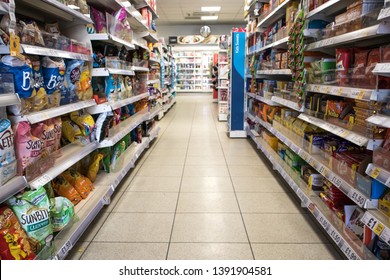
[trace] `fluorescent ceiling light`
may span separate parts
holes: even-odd
[[[222,9],[221,8],[220,6],[209,6],[205,7],[201,7],[201,11],[204,12],[218,12]]]
[[[127,1],[123,1],[122,3],[123,7],[130,7],[131,5],[131,3]]]
[[[218,16],[201,16],[201,20],[205,21],[210,20],[218,20]]]

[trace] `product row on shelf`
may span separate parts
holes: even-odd
[[[176,78],[177,82],[177,92],[203,92],[208,93],[213,91],[212,68],[213,57],[215,52],[213,49],[208,50],[207,48],[201,49],[195,49],[191,47],[174,47],[172,51],[175,58],[176,65],[177,69],[177,74]]]
[[[247,43],[246,76],[246,107],[247,131],[274,166],[337,245],[348,259],[389,259],[390,247],[390,145],[390,114],[388,110],[390,94],[389,30],[386,21],[390,18],[389,1],[379,0],[342,1],[338,0],[319,1],[307,0],[300,1],[286,0],[256,1],[246,1],[245,16],[248,22],[246,39]]]
[[[0,1],[1,60],[0,65],[0,113],[1,117],[0,206],[1,228],[0,259],[64,259],[104,205],[109,204],[111,195],[145,150],[157,136],[160,129],[156,123],[175,103],[175,63],[170,52],[163,39],[157,39],[154,21],[157,17],[155,0],[114,1],[89,0],[67,1],[45,0],[37,1]]]
[[[230,82],[230,76],[229,53],[228,49],[220,49],[218,56],[218,87],[217,85],[218,92],[218,121],[227,121],[228,119],[229,108]]]

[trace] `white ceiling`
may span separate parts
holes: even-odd
[[[244,0],[157,0],[157,13],[160,17],[157,21],[157,25],[167,25],[190,24],[238,24],[236,23],[244,24]],[[206,13],[203,15],[218,15],[219,19],[216,21],[202,21],[199,19],[185,19],[189,13],[192,16],[194,12],[201,12],[201,6],[221,6],[221,11],[216,13]],[[200,16],[199,14],[195,16]]]

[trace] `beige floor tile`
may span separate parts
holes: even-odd
[[[183,170],[183,166],[173,165],[165,165],[161,166],[149,165],[142,166],[142,167],[137,174],[137,176],[154,177],[178,177],[182,176]]]
[[[342,258],[340,256],[331,244],[260,244],[252,243],[252,248],[256,259],[259,260],[339,260]]]
[[[186,165],[184,168],[184,177],[194,177],[192,176],[199,177],[227,177],[229,176],[229,172],[226,166],[218,165],[206,165],[198,166]]]
[[[168,243],[108,243],[92,242],[87,250],[82,257],[83,260],[165,260],[167,252],[168,247]]]
[[[181,177],[146,177],[136,176],[126,191],[137,192],[178,192],[180,188]]]
[[[233,155],[229,155],[225,157],[228,165],[243,165],[247,166],[258,165],[265,165],[265,164],[262,159],[258,156],[243,156]]]
[[[226,167],[226,162],[224,157],[222,156],[187,156],[185,165],[225,165]]]
[[[126,213],[112,213],[98,233],[94,240],[98,242],[164,242],[168,242],[170,238],[174,214]]]
[[[82,242],[80,241],[76,243],[68,254],[65,258],[65,260],[79,260],[81,259],[83,254],[87,249],[90,243],[91,242]]]
[[[153,150],[153,155],[160,156],[185,156],[187,153],[187,148],[183,149],[184,148],[178,149],[170,148],[172,149],[160,148],[158,147]],[[174,147],[174,144],[172,144],[172,147]]]
[[[179,199],[177,213],[239,213],[239,210],[236,198],[234,193],[181,193]]]
[[[248,243],[171,243],[170,245],[168,257],[169,260],[253,260],[251,249]]]
[[[112,212],[118,212],[153,213],[174,213],[176,208],[178,193],[147,192],[125,192],[124,194],[118,202]]]
[[[227,192],[234,192],[233,186],[230,177],[183,177],[181,188],[181,193],[190,192],[220,192],[218,193]]]
[[[223,156],[223,152],[221,148],[217,149],[207,148],[201,149],[203,148],[189,148],[188,151],[187,156]]]
[[[283,184],[273,177],[232,177],[233,184],[236,192],[261,192],[259,193],[275,192],[277,193],[290,192],[290,189],[281,185]]]
[[[102,226],[105,222],[108,217],[109,213],[103,211],[99,213],[91,223],[83,234],[79,239],[78,241],[83,242],[88,242],[92,241]]]
[[[240,214],[177,214],[175,220],[174,228],[173,229],[171,242],[244,242],[248,242],[243,223]]]
[[[313,223],[307,215],[301,214],[243,214],[250,241],[256,243],[328,243],[328,242],[317,226]]]
[[[234,177],[272,177],[276,176],[266,167],[268,166],[250,166],[234,165],[230,165],[228,166],[231,176]]]
[[[165,165],[184,165],[185,157],[184,155],[180,156],[173,156],[175,155],[167,156],[161,156],[151,155],[145,160],[144,165],[160,165],[158,166]],[[172,148],[172,143],[171,146]]]
[[[292,193],[237,193],[237,197],[239,202],[240,208],[242,213],[304,213],[304,210],[300,206],[300,205],[293,195]]]

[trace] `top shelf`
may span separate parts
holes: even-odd
[[[67,6],[56,0],[19,0],[17,4],[17,10],[27,11],[34,12],[36,9],[45,15],[49,15],[55,18],[60,19],[66,22],[73,22],[77,24],[85,24],[92,23],[92,20],[87,16]]]
[[[383,36],[390,33],[390,28],[386,25],[382,24],[378,24],[370,27],[344,34],[325,39],[309,44],[306,49],[308,51],[319,51],[323,49],[332,48],[337,46],[346,45],[364,40],[368,40]],[[369,42],[375,43],[376,41],[371,41]]]
[[[284,16],[286,15],[286,8],[288,3],[292,1],[290,0],[285,0],[283,3],[278,6],[265,17],[261,20],[257,26],[257,28],[267,29],[265,28],[267,28],[274,23]]]
[[[158,19],[159,17],[156,12],[150,5],[148,0],[131,0],[131,1],[134,5],[136,9],[140,9],[146,7],[152,12],[153,18],[154,19]]]
[[[325,17],[337,14],[346,9],[347,6],[356,1],[352,0],[329,0],[329,1],[323,4],[317,8],[307,13],[306,16],[307,19],[316,19]]]

